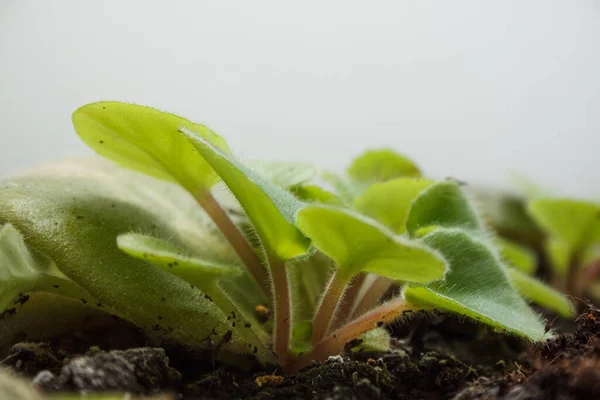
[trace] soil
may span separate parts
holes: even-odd
[[[353,353],[331,358],[323,364],[311,366],[296,374],[285,376],[275,368],[262,368],[251,371],[243,371],[216,363],[204,354],[193,354],[180,348],[143,347],[147,344],[142,334],[126,324],[91,334],[64,336],[59,340],[41,343],[20,343],[12,346],[1,365],[30,380],[44,392],[126,392],[136,395],[170,394],[171,399],[205,399],[218,398],[239,399],[541,399],[600,399],[600,310],[590,306],[577,320],[574,332],[558,336],[544,344],[534,347],[517,340],[489,332],[482,327],[448,318],[423,323],[409,331],[402,327],[393,327],[393,351],[383,354]],[[129,340],[110,340],[115,335]]]

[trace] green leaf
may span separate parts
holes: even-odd
[[[512,282],[523,297],[543,307],[556,312],[560,315],[567,318],[573,318],[576,307],[560,292],[546,285],[535,278],[513,268],[509,268],[507,272]]]
[[[353,160],[347,171],[350,177],[354,180],[362,182],[382,182],[396,178],[403,177],[421,177],[421,172],[413,161],[404,156],[389,149],[379,149],[377,150],[368,150]]]
[[[441,279],[446,271],[446,263],[437,253],[419,243],[395,235],[386,228],[375,221],[352,211],[321,205],[310,205],[300,210],[297,215],[297,225],[302,232],[313,241],[314,246],[333,259],[338,267],[338,274],[342,274],[348,279],[361,272],[370,272],[385,276],[395,280],[425,282]]]
[[[357,195],[358,195],[367,188],[369,184],[359,184],[355,182],[351,182],[347,179],[334,173],[325,171],[321,175],[321,176],[325,182],[329,184],[338,198],[340,198],[344,205],[350,206]]]
[[[118,102],[99,102],[83,106],[74,112],[72,118],[75,129],[84,142],[99,154],[112,160],[123,166],[160,178],[177,182],[187,189],[194,196],[207,190],[218,181],[218,176],[188,141],[177,129],[186,127],[224,151],[228,151],[225,141],[205,126],[193,123],[183,118],[148,107]]]
[[[527,212],[524,199],[513,195],[487,189],[468,187],[462,188],[473,198],[476,206],[486,223],[501,235],[533,247],[541,245],[543,240],[543,234]]]
[[[528,204],[528,211],[535,221],[546,231],[553,237],[558,239],[569,247],[570,251],[584,251],[586,247],[593,243],[600,241],[600,206],[594,203],[576,200],[564,199],[552,199],[547,198],[530,201]]]
[[[232,156],[223,152],[196,133],[183,127],[182,131],[190,140],[192,144],[218,174],[238,200],[252,223],[268,253],[275,255],[281,260],[286,260],[306,252],[309,242],[294,225],[294,215],[304,204],[282,188],[269,182],[244,166]]]
[[[505,269],[498,259],[493,250],[484,243],[462,230],[454,228],[439,228],[422,239],[424,243],[440,251],[450,264],[450,270],[443,281],[422,285],[412,284],[404,289],[404,295],[408,301],[417,304],[422,304],[457,313],[487,324],[497,329],[538,341],[545,339],[544,325],[515,290],[508,278]]]
[[[172,274],[129,256],[119,250],[116,241],[118,235],[128,232],[143,232],[164,238],[177,237],[176,233],[150,202],[148,208],[141,207],[139,197],[132,196],[129,201],[113,193],[127,193],[127,184],[120,191],[117,179],[106,185],[92,176],[62,177],[25,177],[2,182],[0,186],[0,224],[10,223],[23,234],[29,247],[44,254],[53,261],[61,272],[105,306],[104,310],[120,316],[144,329],[151,335],[176,341],[189,347],[205,349],[215,343],[223,353],[247,353],[247,343],[236,331],[232,331],[224,313],[200,291]]]
[[[480,230],[482,226],[478,216],[465,194],[457,183],[453,181],[442,181],[430,186],[421,192],[414,201],[410,210],[406,224],[406,228],[409,234],[413,235],[421,228],[425,228],[433,225],[443,227],[455,227],[474,231]]]
[[[494,244],[498,247],[501,257],[505,263],[528,275],[534,274],[537,264],[536,256],[533,250],[502,238],[494,238]]]
[[[204,293],[228,315],[227,320],[232,322],[232,327],[250,344],[257,347],[258,358],[266,359],[270,351],[266,346],[268,337],[255,315],[254,310],[255,304],[249,303],[241,304],[234,301],[230,296],[231,292],[226,293],[220,285],[220,279],[228,280],[241,275],[243,271],[238,266],[221,264],[215,261],[198,258],[185,249],[180,248],[165,240],[150,236],[132,233],[128,233],[118,236],[117,241],[118,247],[129,255],[155,265],[197,287]]]
[[[312,347],[311,345],[312,325],[312,321],[302,321],[302,322],[295,324],[292,330],[291,343],[291,350],[293,354],[298,355],[302,353],[306,353],[310,351]]]
[[[308,203],[317,203],[341,206],[345,203],[337,196],[335,194],[315,185],[298,185],[291,189],[292,193],[300,200]]]
[[[312,165],[308,163],[296,162],[272,161],[252,161],[244,163],[247,167],[266,180],[285,189],[290,189],[296,186],[304,184],[313,180],[317,175],[317,169]]]
[[[94,299],[84,290],[59,271],[52,261],[28,248],[24,241],[23,237],[15,227],[8,223],[0,228],[0,312],[6,310],[23,301],[28,293],[45,292],[72,298],[78,301],[82,300],[92,303]]]
[[[404,233],[406,226],[406,222],[414,199],[425,189],[435,183],[432,180],[404,178],[399,178],[385,182],[372,184],[362,195],[355,199],[353,207],[361,213],[377,220],[398,234]]]

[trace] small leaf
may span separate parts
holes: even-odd
[[[357,346],[352,348],[351,351],[354,352],[380,352],[382,353],[391,351],[391,342],[390,333],[386,329],[382,328],[375,328],[365,333],[358,338],[362,342]]]
[[[11,224],[6,224],[0,228],[0,313],[24,300],[26,294],[36,292],[46,292],[71,298],[79,301],[83,299],[87,302],[92,302],[93,298],[84,290],[59,271],[52,261],[40,254],[31,251],[24,242],[23,237]]]
[[[120,249],[130,255],[137,258],[151,263],[195,285],[204,291],[212,286],[212,281],[224,277],[237,276],[241,274],[241,269],[233,265],[225,265],[214,261],[201,259],[195,256],[185,249],[178,247],[167,241],[151,236],[133,233],[118,235],[117,244]]]
[[[224,153],[199,135],[183,127],[182,131],[190,140],[193,145],[209,164],[219,175],[235,196],[251,221],[267,251],[277,256],[283,261],[306,252],[309,242],[294,225],[294,215],[304,204],[282,188],[266,181],[266,180],[244,166],[232,156]]]
[[[425,282],[441,279],[446,271],[446,263],[437,253],[415,241],[411,241],[396,235],[377,222],[352,211],[321,205],[310,205],[300,210],[297,215],[297,225],[304,234],[312,240],[315,247],[322,251],[334,260],[338,267],[338,274],[342,274],[348,279],[361,272],[370,272],[385,276],[395,280]]]
[[[422,191],[416,198],[413,203],[406,223],[406,227],[409,234],[414,235],[417,230],[434,225],[442,227],[456,227],[471,230],[480,230],[482,227],[478,216],[464,193],[456,182],[452,181],[443,181],[435,184]]]
[[[530,249],[513,242],[500,238],[494,239],[494,243],[498,248],[501,256],[505,263],[528,275],[534,274],[537,264],[536,254]]]
[[[348,169],[349,176],[354,180],[362,182],[382,182],[396,178],[403,177],[421,177],[421,172],[412,160],[389,149],[379,149],[377,150],[370,150],[365,152],[353,160]]]
[[[344,205],[351,205],[357,195],[358,195],[368,187],[368,184],[359,184],[351,182],[347,179],[334,173],[325,171],[321,175],[321,176],[325,182],[329,184],[338,198],[340,198]]]
[[[511,280],[521,295],[527,299],[547,309],[555,311],[560,315],[566,318],[573,318],[576,308],[561,292],[557,291],[541,282],[535,278],[527,275],[519,270],[509,268],[507,271]]]
[[[292,193],[300,200],[308,203],[317,203],[341,206],[345,203],[337,196],[335,194],[315,185],[298,185],[291,189]]]
[[[570,251],[583,251],[589,245],[600,240],[600,206],[594,203],[582,201],[566,199],[551,199],[547,198],[530,201],[528,205],[528,211],[537,223],[552,236],[558,239],[569,247]]]
[[[132,233],[118,236],[117,243],[120,249],[132,256],[150,263],[182,279],[198,288],[223,310],[228,316],[227,320],[232,322],[232,327],[250,344],[260,349],[258,357],[264,359],[270,352],[266,345],[268,338],[267,334],[256,317],[253,309],[255,304],[241,304],[234,302],[230,295],[223,290],[219,283],[220,279],[229,280],[242,274],[242,270],[238,266],[220,264],[210,260],[200,259],[184,249],[178,247],[164,240],[150,236]]]
[[[312,165],[308,163],[296,162],[270,161],[252,161],[244,163],[248,168],[266,180],[285,189],[290,189],[296,186],[304,184],[313,180],[317,175],[317,169]]]
[[[539,341],[545,338],[544,325],[528,306],[511,285],[504,268],[492,250],[484,243],[462,230],[454,228],[439,228],[422,239],[424,243],[440,251],[450,264],[450,270],[444,281],[436,282],[425,285],[412,284],[405,288],[404,295],[408,301],[417,304],[422,304],[457,313],[487,324],[497,329]]]
[[[74,112],[72,118],[75,129],[84,142],[99,154],[112,160],[123,166],[160,178],[177,182],[187,189],[192,195],[196,196],[214,185],[218,180],[218,176],[188,141],[178,130],[182,126],[195,131],[198,135],[225,151],[229,150],[224,140],[205,126],[193,123],[183,118],[148,107],[118,102],[99,102],[83,106]]]
[[[362,195],[355,199],[353,207],[361,213],[377,220],[398,234],[404,233],[405,229],[406,223],[413,201],[421,192],[434,183],[433,181],[422,179],[399,178],[385,182],[372,184]]]

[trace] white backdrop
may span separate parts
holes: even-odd
[[[70,112],[85,103],[109,98],[155,106],[208,125],[228,139],[233,148],[247,158],[310,160],[330,169],[341,170],[353,155],[366,147],[391,146],[417,160],[426,172],[437,177],[452,176],[472,182],[506,186],[508,171],[518,171],[565,194],[600,198],[600,1],[392,1],[388,2],[308,1],[299,2],[269,1],[52,1],[0,0],[0,175],[5,176],[33,164],[62,157],[90,153],[75,135],[70,123]]]

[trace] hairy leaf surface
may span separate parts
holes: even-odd
[[[434,282],[427,285],[410,284],[403,292],[408,301],[418,304],[423,304],[457,313],[490,325],[496,329],[501,330],[539,342],[545,338],[544,325],[519,295],[511,284],[504,268],[492,250],[482,242],[461,229],[440,228],[421,239],[428,245],[440,251],[450,264],[450,270],[444,281]]]
[[[406,223],[406,227],[409,234],[413,235],[421,228],[425,228],[430,226],[451,227],[458,227],[469,230],[478,230],[482,228],[481,223],[477,214],[459,185],[453,181],[442,181],[430,186],[419,194],[414,201]]]
[[[306,252],[309,242],[294,225],[294,215],[304,204],[288,192],[276,185],[271,183],[246,167],[232,156],[223,152],[196,133],[183,127],[182,131],[189,138],[190,142],[224,181],[246,212],[267,251],[276,255],[283,261]]]
[[[443,258],[436,252],[417,242],[397,236],[376,221],[349,210],[320,205],[310,205],[299,211],[297,217],[297,225],[304,234],[312,240],[315,246],[334,260],[337,264],[339,272],[349,278],[361,272],[371,272],[397,280],[421,282],[427,282],[443,278],[446,271],[446,264]]]

